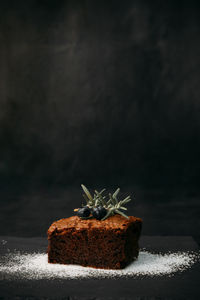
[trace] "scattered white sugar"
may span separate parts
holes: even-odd
[[[4,245],[8,242],[6,240],[1,240],[2,245]]]
[[[154,254],[147,251],[141,251],[139,255],[138,259],[122,270],[110,270],[90,268],[77,265],[72,265],[50,264],[47,259],[47,254],[40,253],[28,254],[12,253],[6,255],[0,263],[0,272],[4,275],[0,277],[3,279],[5,278],[38,279],[54,279],[58,278],[69,279],[94,278],[124,277],[147,276],[157,276],[174,274],[176,272],[184,271],[193,265],[199,258],[199,253],[194,253],[182,252],[162,254]]]

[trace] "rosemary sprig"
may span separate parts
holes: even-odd
[[[109,193],[108,198],[108,200],[106,200],[106,196],[103,196],[105,189],[104,189],[99,192],[96,189],[93,198],[92,196],[88,189],[82,184],[81,185],[81,186],[84,192],[83,196],[86,201],[87,206],[90,208],[94,208],[99,206],[104,207],[107,211],[107,215],[106,213],[105,217],[101,219],[103,220],[107,219],[110,216],[115,214],[119,214],[126,218],[128,218],[128,216],[123,212],[120,210],[126,211],[127,209],[124,205],[131,201],[131,197],[129,196],[119,201],[118,199],[118,195],[120,191],[120,188],[117,188],[115,192],[113,194]],[[90,218],[91,218],[91,216],[90,216],[85,219]]]
[[[118,188],[113,194],[109,193],[109,199],[107,203],[109,205],[105,208],[107,208],[107,213],[105,217],[101,220],[104,220],[110,216],[110,215],[119,214],[125,217],[126,218],[128,218],[129,217],[120,210],[126,210],[128,209],[123,206],[124,205],[130,201],[131,201],[130,195],[124,199],[120,201],[119,202],[117,196],[119,193],[120,189]]]
[[[96,190],[95,191],[95,195],[93,196],[97,199],[97,203],[98,202],[96,206],[98,206],[98,204],[99,204],[104,207],[106,207],[106,203],[105,198],[107,197],[102,195],[102,193],[106,190],[104,189],[99,192]]]
[[[93,202],[95,202],[92,196],[89,191],[86,187],[86,185],[85,187],[82,183],[81,186],[84,192],[85,192],[84,199],[86,200],[87,204],[89,207],[93,207],[95,203]]]
[[[86,200],[87,206],[89,206],[91,208],[98,207],[96,206],[101,206],[106,207],[106,203],[105,199],[107,197],[102,195],[105,190],[106,189],[104,189],[99,192],[96,190],[95,189],[95,193],[93,197],[92,196],[88,189],[82,184],[81,185],[81,186],[85,194],[83,194],[84,199]]]

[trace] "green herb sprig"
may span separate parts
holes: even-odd
[[[88,207],[90,208],[94,208],[100,206],[104,207],[107,211],[107,213],[104,218],[101,219],[104,220],[111,216],[115,214],[119,214],[126,218],[128,218],[128,216],[123,212],[120,210],[126,211],[127,209],[124,205],[131,201],[131,197],[129,196],[119,201],[118,199],[118,195],[120,191],[120,188],[117,188],[115,192],[113,194],[109,193],[108,196],[104,196],[103,194],[105,190],[106,189],[104,189],[99,192],[96,189],[93,197],[88,189],[82,183],[81,186],[84,192],[83,196],[86,201]]]

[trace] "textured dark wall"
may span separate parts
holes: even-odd
[[[190,1],[45,1],[0,1],[0,174],[1,182],[24,182],[76,184],[83,182],[93,184],[111,185],[116,181],[118,185],[131,184],[145,185],[186,184],[198,185],[200,166],[200,81],[200,13],[198,2]]]

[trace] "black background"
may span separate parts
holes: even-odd
[[[112,190],[120,186],[124,195],[131,194],[134,200],[130,206],[130,213],[144,218],[144,233],[152,235],[193,235],[198,241],[199,229],[200,128],[200,9],[197,1],[55,1],[0,1],[0,195],[1,207],[0,216],[2,221],[1,235],[34,236],[45,236],[48,226],[56,219],[70,216],[82,200],[79,185],[83,183],[92,189],[105,187]]]

